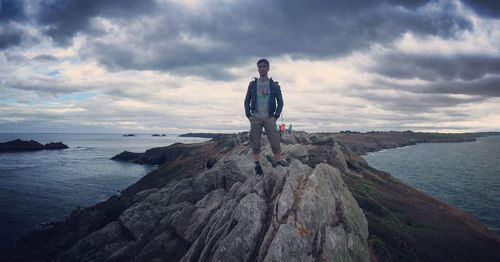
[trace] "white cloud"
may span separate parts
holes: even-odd
[[[170,25],[161,23],[172,21],[162,16],[140,17],[128,19],[98,16],[89,20],[91,33],[76,35],[69,46],[59,46],[33,26],[23,25],[24,30],[40,41],[36,44],[8,49],[0,54],[0,108],[2,112],[0,130],[8,123],[11,131],[14,123],[32,123],[38,128],[43,128],[38,120],[44,121],[49,131],[51,126],[81,126],[106,131],[188,132],[193,131],[246,131],[249,125],[243,111],[243,101],[248,84],[257,73],[255,62],[259,59],[258,54],[249,55],[245,62],[218,62],[209,56],[203,58],[205,63],[199,67],[186,65],[195,64],[198,55],[206,55],[211,50],[220,50],[237,45],[238,39],[233,39],[231,45],[209,34],[196,34],[189,30],[172,31],[172,35],[168,35]],[[310,131],[371,130],[474,131],[500,130],[500,114],[497,110],[500,100],[475,94],[422,92],[439,81],[431,78],[424,79],[425,74],[396,76],[371,69],[380,65],[387,56],[411,55],[415,57],[428,56],[441,60],[458,55],[474,55],[493,57],[500,55],[500,22],[496,19],[480,17],[458,4],[456,11],[472,21],[472,29],[457,28],[454,37],[408,31],[393,41],[370,43],[364,48],[354,49],[342,56],[314,56],[287,54],[271,57],[271,76],[280,83],[285,101],[283,116],[286,124],[293,124],[295,129]],[[211,16],[210,10],[203,9],[201,1],[173,1],[184,8],[181,14],[196,13],[202,16]],[[98,52],[116,52],[119,59],[124,59],[119,65],[96,51],[99,45],[107,47]],[[438,3],[417,11],[432,16],[439,15],[442,7]],[[163,59],[179,58],[179,66],[162,64]],[[241,32],[252,31],[255,24],[236,25]],[[231,76],[224,78],[206,77],[221,70]],[[190,26],[189,21],[180,17],[183,26],[176,25],[176,29]],[[53,60],[35,60],[40,55],[53,56]],[[128,60],[139,67],[121,68]],[[470,80],[452,80],[446,83],[473,83]],[[187,53],[183,46],[187,46],[201,53]],[[402,61],[395,69],[401,69],[411,61]],[[400,15],[409,15],[408,11],[403,8]],[[435,74],[444,75],[431,68]],[[159,63],[155,67],[147,63]],[[161,32],[149,29],[160,28]]]

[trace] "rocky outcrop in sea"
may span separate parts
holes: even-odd
[[[32,151],[43,150],[60,149],[64,149],[69,148],[69,147],[61,142],[51,142],[44,145],[36,141],[32,140],[26,141],[18,139],[14,140],[8,142],[0,143],[0,152],[9,152]]]

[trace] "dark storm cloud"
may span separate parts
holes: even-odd
[[[169,70],[175,73],[196,74],[218,79],[228,79],[233,76],[224,70],[225,67],[246,62],[249,57],[275,57],[289,54],[292,58],[325,59],[341,56],[370,46],[374,43],[387,43],[407,32],[418,34],[451,37],[459,30],[471,28],[470,20],[458,13],[456,4],[452,2],[439,3],[420,0],[407,1],[399,0],[377,1],[356,0],[350,1],[238,1],[221,4],[202,3],[200,10],[193,10],[168,2],[121,0],[41,0],[36,6],[37,13],[35,19],[47,34],[57,43],[64,45],[70,43],[73,37],[79,33],[94,36],[105,33],[102,29],[92,26],[92,19],[98,17],[109,18],[128,34],[124,42],[116,43],[90,39],[91,46],[85,46],[87,53],[109,69]],[[5,46],[17,44],[22,40],[19,35],[12,34]],[[12,5],[13,1],[8,1],[15,13],[22,14],[22,5]],[[137,18],[141,18],[143,25],[138,27],[129,26]],[[191,40],[200,44],[185,43],[186,37]],[[438,5],[427,9],[426,5]]]
[[[124,69],[141,70],[167,70],[177,75],[200,75],[219,80],[232,80],[235,76],[225,68],[228,65],[231,58],[235,58],[235,54],[230,51],[233,49],[219,50],[214,49],[210,52],[188,49],[180,43],[172,43],[167,48],[161,44],[143,44],[152,46],[147,48],[158,54],[151,57],[144,57],[141,50],[126,43],[119,46],[113,44],[99,43],[95,43],[92,49],[81,52],[82,57],[96,57],[99,64],[111,71],[119,71]]]
[[[2,50],[8,48],[8,47],[17,45],[21,44],[23,35],[23,31],[18,28],[13,27],[11,24],[1,24],[0,27],[0,50]]]
[[[45,94],[58,95],[65,94],[69,94],[81,91],[85,91],[91,89],[91,88],[87,86],[77,85],[71,84],[66,81],[53,78],[45,78],[38,77],[34,78],[30,78],[29,80],[17,79],[16,78],[7,80],[2,82],[2,86],[4,87],[22,91],[34,91],[38,93]]]
[[[496,17],[500,17],[500,1],[492,0],[462,0],[465,4],[473,8],[478,14],[487,16]]]
[[[72,38],[79,32],[84,32],[90,30],[89,24],[92,18],[97,17],[119,17],[130,18],[148,12],[152,13],[155,9],[155,0],[149,0],[138,1],[134,0],[43,0],[40,4],[40,8],[37,19],[40,24],[49,27],[46,33],[58,43],[64,45],[69,44]]]
[[[13,20],[15,21],[24,19],[25,18],[25,14],[24,1],[18,0],[0,0],[0,22],[8,21]]]
[[[448,80],[466,80],[468,81],[482,78],[489,74],[493,74],[500,75],[500,56],[494,56],[485,54],[451,55],[446,56],[429,54],[411,54],[394,53],[375,58],[377,64],[372,67],[367,69],[369,70],[393,78],[406,79],[418,78],[429,81]]]
[[[15,46],[21,44],[23,35],[23,31],[12,23],[26,19],[25,14],[24,2],[19,0],[0,0],[0,50],[6,49],[11,46]]]
[[[424,92],[429,93],[454,94],[477,95],[487,97],[500,97],[500,75],[489,75],[482,78],[469,81],[438,81],[426,86],[420,90]]]
[[[7,62],[8,62],[16,66],[25,66],[30,63],[30,59],[27,57],[14,52],[13,52],[6,51],[2,52]]]
[[[33,58],[33,60],[38,61],[43,61],[41,62],[48,61],[58,61],[58,59],[54,56],[46,54],[40,54],[42,55],[37,55],[37,56]]]
[[[375,103],[383,108],[401,112],[422,112],[431,111],[435,108],[452,108],[462,104],[479,103],[487,100],[493,97],[500,97],[500,75],[488,75],[481,78],[468,81],[458,80],[438,81],[422,84],[405,85],[386,80],[382,80],[374,81],[369,89],[373,92],[363,92],[363,88],[357,87],[358,92],[354,95]],[[403,93],[399,93],[395,96],[384,95],[383,90],[388,89],[402,91],[406,91],[414,95],[408,95]],[[466,95],[463,97],[457,97],[451,95]]]
[[[226,68],[248,62],[248,57],[276,57],[289,54],[292,58],[325,59],[346,55],[354,51],[366,49],[375,43],[387,44],[409,31],[417,35],[435,35],[453,38],[458,30],[471,29],[472,25],[468,18],[460,13],[454,1],[406,1],[400,0],[374,1],[265,1],[235,2],[216,5],[207,4],[196,11],[168,2],[122,0],[41,0],[36,6],[37,13],[35,19],[50,37],[59,44],[68,44],[77,33],[90,35],[88,45],[81,48],[81,56],[96,60],[112,72],[125,69],[142,70],[163,70],[182,75],[194,74],[220,80],[228,80],[234,77]],[[424,56],[395,55],[383,57],[373,71],[393,78],[409,78],[416,77],[427,80],[449,80],[454,79],[473,80],[499,71],[498,57],[476,55],[450,57]],[[4,49],[22,43],[22,31],[6,25],[11,19],[26,20],[23,1],[2,1],[7,20],[2,21],[0,47]],[[111,41],[93,37],[106,32],[92,25],[92,19],[98,17],[108,18],[126,34],[122,42]],[[476,6],[466,1],[476,9],[480,6],[495,8],[495,4],[478,2]]]
[[[469,20],[458,14],[455,4],[442,4],[439,13],[431,14],[423,7],[426,1],[296,1],[256,1],[254,2],[234,2],[226,6],[208,7],[194,15],[187,9],[182,9],[170,4],[163,6],[164,15],[159,22],[147,23],[142,27],[128,31],[129,38],[117,47],[117,43],[99,41],[94,43],[91,53],[97,57],[101,64],[109,68],[126,69],[176,70],[188,73],[200,74],[217,79],[224,76],[223,72],[217,72],[220,68],[245,62],[251,57],[274,57],[287,54],[297,58],[326,59],[345,55],[355,50],[366,48],[375,43],[385,43],[400,37],[402,33],[410,31],[416,34],[437,35],[452,37],[457,30],[471,28]],[[202,47],[183,42],[184,35],[200,42]],[[221,65],[217,70],[199,71],[205,65]],[[143,56],[147,52],[156,54],[149,56]]]
[[[369,93],[358,95],[379,107],[395,112],[408,113],[406,114],[431,112],[441,108],[452,108],[462,104],[477,103],[485,100],[485,97],[477,96],[462,98],[455,97],[448,95],[448,92],[442,92],[446,94],[431,94],[399,93],[396,95],[387,95],[383,93]]]

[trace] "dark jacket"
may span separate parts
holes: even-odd
[[[283,105],[283,101],[279,83],[270,79],[270,88],[269,111],[269,117],[273,117],[277,119],[279,118],[282,111]],[[256,108],[257,86],[257,77],[255,80],[250,82],[247,91],[244,103],[246,117],[251,117],[252,113]]]

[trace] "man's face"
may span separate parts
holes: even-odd
[[[257,66],[258,66],[258,71],[261,77],[262,76],[266,76],[269,70],[269,68],[268,64],[264,62],[259,62]]]

